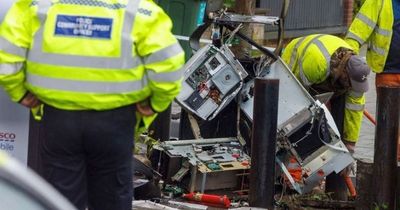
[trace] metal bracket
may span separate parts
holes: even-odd
[[[192,114],[188,113],[188,117],[191,127],[193,134],[195,139],[202,139],[201,134],[201,132],[197,121],[193,116]]]
[[[175,175],[171,177],[171,180],[176,182],[180,182],[185,175],[188,174],[189,170],[190,170],[189,168],[189,164],[186,160],[182,165],[182,166],[179,170]]]

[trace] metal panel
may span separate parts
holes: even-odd
[[[288,13],[285,24],[285,29],[289,34],[294,31],[302,30],[304,34],[314,33],[320,31],[319,33],[324,33],[324,31],[329,31],[333,32],[336,31],[341,32],[345,29],[344,24],[344,15],[343,0],[291,0],[289,8]],[[275,1],[267,0],[260,0],[260,8],[264,8],[267,9],[267,15],[272,15],[279,16],[281,9],[282,4],[282,0]],[[277,29],[271,28],[267,28],[267,31],[273,31]],[[320,30],[315,31],[315,29],[324,29]]]
[[[280,87],[279,91],[278,116],[278,129],[281,129],[290,118],[299,113],[305,108],[312,106],[314,104],[314,100],[302,86],[282,60],[279,59],[271,65],[269,74],[265,76],[265,78],[272,79],[280,79]],[[240,105],[245,114],[248,118],[252,120],[253,116],[253,103],[254,101],[252,92],[253,86],[253,82],[251,81],[246,83],[244,88],[242,90],[242,96],[248,96],[249,100],[243,101]]]

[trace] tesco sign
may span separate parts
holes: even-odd
[[[4,132],[0,132],[0,139],[5,140],[15,140],[16,136],[16,134],[14,133]]]

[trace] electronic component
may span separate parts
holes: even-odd
[[[238,74],[234,72],[233,68],[231,66],[227,65],[220,70],[220,71],[215,74],[211,80],[212,80],[215,85],[219,90],[221,93],[222,94],[227,94],[232,88],[240,82],[240,78]]]
[[[198,110],[204,103],[207,100],[202,97],[201,96],[199,92],[193,92],[185,101],[188,106],[194,110]]]
[[[236,60],[228,47],[224,45],[219,49],[212,45],[208,45],[201,49],[189,60],[185,66],[185,74],[180,94],[176,97],[176,101],[184,108],[190,112],[205,120],[212,120],[230,101],[234,99],[242,87],[243,79],[247,76],[247,72],[243,68],[240,63]]]
[[[197,89],[200,84],[203,83],[203,84],[208,80],[209,76],[208,70],[207,69],[205,65],[203,65],[191,74],[186,80],[186,81],[193,89]]]
[[[214,190],[232,188],[230,189],[237,188],[238,181],[246,170],[250,169],[250,163],[251,158],[240,149],[238,147],[239,142],[237,138],[214,138],[210,139],[183,140],[173,141],[165,141],[154,147],[154,148],[164,152],[169,162],[168,169],[174,168],[176,169],[169,174],[173,176],[172,180],[181,180],[184,175],[188,173],[187,167],[190,169],[190,179],[186,182],[182,181],[188,191],[192,192],[197,191]],[[170,161],[175,158],[180,158],[180,161],[179,161]],[[182,162],[186,164],[181,165]]]

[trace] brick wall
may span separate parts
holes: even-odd
[[[345,26],[350,26],[351,23],[353,19],[353,6],[354,0],[343,0],[343,7],[344,11],[343,13],[344,17],[343,21]]]

